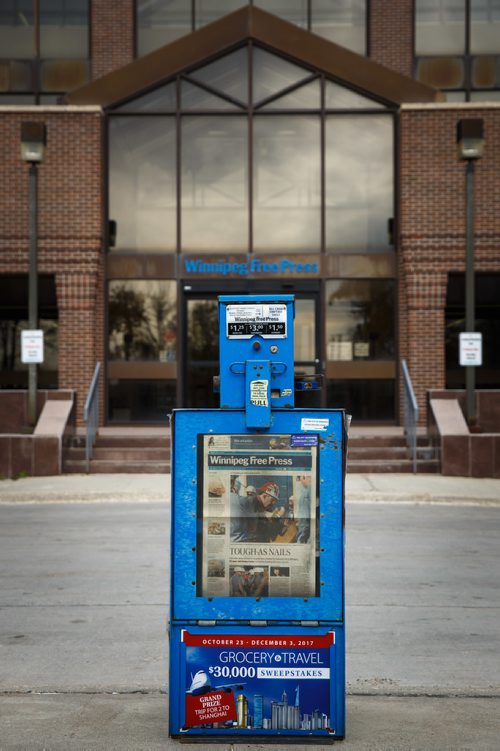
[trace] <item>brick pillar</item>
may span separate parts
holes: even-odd
[[[92,22],[91,26],[92,34],[92,76],[93,80],[120,68],[134,60],[134,11],[135,3],[130,0],[101,0],[101,2],[91,2],[92,12]]]
[[[406,352],[401,351],[401,357],[406,358],[420,413],[419,423],[425,426],[427,419],[427,391],[432,388],[445,388],[445,313],[447,282],[447,273],[427,270],[407,271],[401,282],[406,303],[406,334],[404,338]]]
[[[78,427],[83,425],[83,408],[96,363],[95,353],[102,337],[99,312],[102,305],[97,305],[98,275],[90,273],[75,274],[63,273],[56,275],[56,282],[59,322],[59,389],[70,388],[76,390],[76,417]]]
[[[395,2],[389,2],[385,0],[371,0],[368,4],[370,14],[369,19],[369,55],[371,59],[403,75],[413,77],[412,65],[413,61],[413,0],[399,0]]]

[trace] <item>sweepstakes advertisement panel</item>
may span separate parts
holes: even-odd
[[[181,630],[181,639],[185,647],[185,731],[200,729],[222,731],[229,729],[251,732],[270,731],[304,734],[316,731],[333,734],[334,723],[331,693],[335,668],[335,632],[296,634],[233,633],[221,634],[192,632],[189,628]]]

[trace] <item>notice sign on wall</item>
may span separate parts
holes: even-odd
[[[459,348],[460,366],[482,366],[482,334],[478,332],[466,332],[459,334]]]
[[[21,362],[27,364],[34,364],[43,363],[44,359],[44,353],[43,330],[25,330],[21,332]]]

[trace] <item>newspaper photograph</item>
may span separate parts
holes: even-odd
[[[318,511],[317,468],[318,436],[314,434],[258,435],[205,435],[199,435],[202,476],[199,480],[199,517],[202,521],[199,566],[198,594],[209,597],[308,597],[317,595],[317,515]]]

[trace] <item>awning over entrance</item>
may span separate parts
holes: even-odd
[[[156,87],[176,75],[233,49],[250,40],[322,72],[326,75],[362,93],[378,99],[388,105],[398,106],[403,103],[412,103],[441,101],[445,98],[441,93],[323,38],[306,31],[259,8],[248,6],[234,12],[141,58],[65,96],[64,103],[79,105],[95,104],[107,108],[116,106],[148,90]]]

